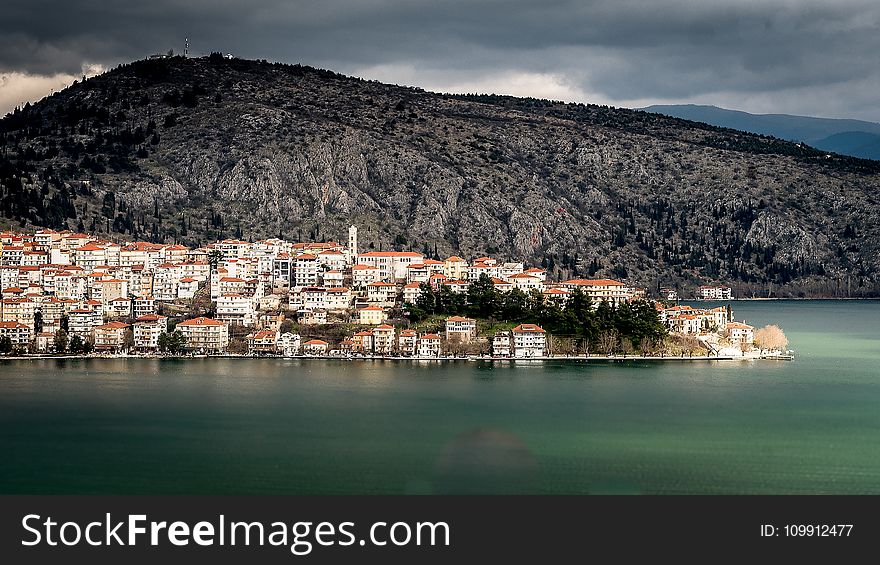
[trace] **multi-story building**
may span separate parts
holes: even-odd
[[[192,277],[183,277],[178,281],[177,290],[177,299],[184,300],[192,299],[198,291],[198,280]]]
[[[369,354],[373,353],[373,333],[370,331],[361,331],[354,334],[352,338],[352,353]]]
[[[754,327],[744,323],[736,322],[728,322],[725,327],[725,330],[731,343],[744,349],[749,348],[754,344]]]
[[[539,277],[524,273],[517,273],[508,277],[508,281],[512,283],[514,287],[527,293],[534,291],[543,291],[543,283]]]
[[[300,293],[300,302],[304,310],[327,309],[327,290],[323,287],[303,287]]]
[[[298,319],[299,323],[307,325],[321,325],[328,324],[327,311],[322,309],[311,309],[309,310],[300,310],[298,313],[299,317]]]
[[[300,343],[301,339],[299,334],[295,334],[288,332],[286,332],[279,335],[276,345],[277,351],[282,355],[288,357],[294,356],[298,354],[300,349]]]
[[[236,293],[222,294],[217,301],[217,319],[221,322],[231,325],[253,326],[256,319],[253,304],[253,299]]]
[[[134,347],[140,351],[154,351],[158,349],[158,342],[159,336],[167,331],[167,317],[152,313],[137,317],[132,327]]]
[[[362,253],[357,256],[357,260],[358,264],[376,267],[379,271],[380,280],[388,282],[392,282],[406,279],[407,268],[410,264],[417,263],[424,263],[424,254],[413,252],[393,252],[373,251],[375,252]]]
[[[476,320],[458,316],[453,316],[446,319],[445,328],[445,336],[448,341],[463,343],[470,343],[477,335]]]
[[[510,333],[502,331],[494,334],[491,345],[491,354],[495,357],[510,357],[511,351],[511,347]]]
[[[156,309],[155,300],[150,296],[138,296],[132,300],[132,306],[133,316],[136,318],[156,313]]]
[[[103,265],[107,265],[107,254],[104,247],[93,242],[77,247],[74,251],[74,263],[86,269],[94,269],[99,266]]]
[[[352,284],[355,289],[365,289],[369,284],[380,280],[381,276],[380,271],[377,267],[368,265],[354,265],[352,268]]]
[[[250,354],[259,355],[273,354],[277,352],[277,345],[279,332],[272,330],[261,330],[247,336],[248,350]]]
[[[273,280],[276,287],[289,287],[292,279],[292,277],[294,262],[289,253],[281,253],[273,259],[273,268],[272,272],[273,276]]]
[[[344,287],[334,287],[332,288],[327,288],[326,297],[326,307],[328,311],[335,312],[343,312],[347,310],[351,307],[352,297],[351,289]]]
[[[93,329],[102,323],[102,315],[94,310],[85,308],[77,308],[69,311],[68,318],[68,332],[71,337],[75,335],[80,337],[82,340],[91,339],[93,335]]]
[[[339,288],[343,287],[344,281],[344,275],[342,271],[333,269],[333,270],[324,271],[321,277],[325,288]]]
[[[124,349],[125,345],[125,335],[130,326],[125,323],[117,321],[113,321],[105,324],[94,327],[93,332],[94,346],[96,351],[120,351]]]
[[[397,350],[403,355],[411,356],[417,354],[417,348],[418,336],[415,330],[406,329],[399,332]]]
[[[372,329],[374,353],[380,355],[390,355],[394,349],[395,345],[395,329],[392,325],[382,324]]]
[[[542,292],[543,296],[549,301],[552,301],[564,306],[566,302],[567,302],[571,295],[571,291],[565,289],[559,288],[548,288]]]
[[[468,264],[466,260],[457,256],[451,256],[444,261],[444,265],[442,273],[448,278],[453,279],[462,279],[467,276]]]
[[[294,280],[293,286],[299,287],[316,286],[319,281],[319,263],[316,255],[309,253],[304,253],[295,257]]]
[[[440,357],[441,349],[440,342],[441,342],[439,334],[427,333],[421,336],[418,341],[418,356],[424,358],[435,358]]]
[[[367,306],[369,307],[362,308],[358,310],[360,324],[373,325],[381,324],[387,320],[387,313],[384,308],[377,306]]]
[[[699,297],[704,300],[731,300],[732,298],[731,288],[726,286],[711,286],[705,285],[699,287]]]
[[[535,324],[521,324],[512,329],[512,334],[513,356],[517,358],[529,358],[540,357],[544,355],[546,346],[546,333],[541,327]]]
[[[303,350],[306,355],[326,355],[327,353],[329,344],[325,341],[317,339],[313,339],[308,341],[303,344]]]
[[[132,300],[126,297],[117,297],[105,303],[104,310],[104,316],[109,318],[128,317],[132,315]]]
[[[397,288],[395,284],[382,281],[376,281],[367,285],[367,300],[372,304],[388,307],[393,306],[395,302],[397,293]]]
[[[27,347],[30,342],[32,332],[30,327],[16,321],[0,321],[0,338],[4,337],[8,337],[14,347]]]
[[[615,305],[629,301],[632,297],[627,286],[622,282],[606,279],[574,279],[562,282],[560,286],[569,290],[580,289],[595,302],[605,301]]]
[[[424,283],[415,282],[407,284],[403,287],[403,303],[415,304],[422,293],[421,286]]]
[[[203,317],[199,317],[178,323],[176,329],[180,330],[186,341],[185,349],[192,351],[210,353],[223,352],[228,347],[229,339],[228,326],[222,322],[214,319]]]
[[[317,255],[319,265],[323,267],[327,270],[341,270],[345,268],[346,264],[346,257],[344,253],[337,249],[332,249],[319,252]]]

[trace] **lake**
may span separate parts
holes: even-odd
[[[880,493],[880,301],[745,301],[732,303],[735,317],[757,326],[775,322],[784,329],[796,354],[795,361],[566,363],[540,362],[518,364],[258,359],[60,359],[0,361],[0,493],[226,494],[519,493]]]

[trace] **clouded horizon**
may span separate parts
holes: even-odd
[[[222,50],[242,57],[311,65],[361,77],[444,92],[488,92],[631,107],[655,104],[700,103],[759,113],[782,113],[880,121],[880,2],[860,0],[825,1],[805,0],[656,0],[651,2],[628,0],[324,0],[320,3],[284,0],[187,0],[156,0],[138,5],[120,5],[92,0],[6,0],[0,28],[0,116],[26,101],[33,101],[70,84],[73,80],[156,52],[183,52],[184,38],[189,38],[191,56]]]

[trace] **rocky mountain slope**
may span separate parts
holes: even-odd
[[[880,233],[877,223],[880,163],[835,155],[775,139],[639,111],[496,96],[452,96],[361,80],[307,67],[214,57],[195,59],[173,58],[138,61],[74,85],[0,120],[0,221],[12,227],[43,226],[112,233],[115,237],[173,241],[194,245],[222,237],[312,239],[339,239],[351,222],[360,226],[362,247],[369,249],[412,249],[433,254],[493,255],[546,266],[557,276],[612,276],[651,288],[722,280],[740,292],[779,296],[874,295],[880,291]]]

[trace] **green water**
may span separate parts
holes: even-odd
[[[735,302],[735,315],[755,325],[776,322],[784,328],[797,355],[796,361],[583,364],[541,363],[514,366],[483,363],[423,364],[266,359],[166,360],[48,360],[0,361],[0,493],[288,493],[292,494],[494,492],[574,493],[880,493],[880,303],[874,302]]]

